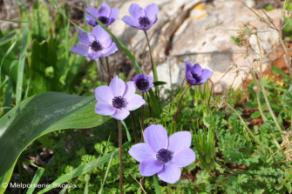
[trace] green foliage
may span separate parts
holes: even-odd
[[[63,129],[78,128],[88,128],[103,124],[103,119],[98,116],[92,111],[93,99],[89,97],[82,97],[57,93],[48,93],[42,95],[29,98],[13,109],[0,119],[0,145],[1,153],[7,157],[1,157],[0,177],[4,177],[7,170],[13,168],[17,159],[23,150],[37,138],[51,132]],[[1,184],[1,189],[5,188]]]

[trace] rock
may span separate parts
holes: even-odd
[[[159,3],[161,11],[159,15],[159,21],[150,32],[152,48],[155,61],[159,63],[158,69],[159,79],[168,83],[166,86],[169,87],[173,84],[179,84],[184,78],[184,66],[183,61],[186,59],[199,63],[203,66],[213,70],[212,83],[221,85],[218,90],[229,87],[238,88],[247,77],[252,69],[256,69],[259,65],[260,55],[259,43],[262,50],[262,60],[261,71],[265,70],[270,63],[271,59],[269,57],[274,50],[279,46],[279,34],[262,21],[247,5],[255,5],[255,2],[251,0],[247,1],[245,5],[238,1],[215,1],[211,4],[198,3],[199,1],[184,0],[184,1],[145,1],[134,1],[142,6],[154,2]],[[123,24],[116,22],[112,29],[117,34],[126,42],[144,64],[145,71],[150,71],[149,58],[145,52],[147,49],[145,39],[142,32],[137,30],[128,28]],[[276,26],[280,26],[281,14],[281,10],[277,9],[266,13]],[[120,16],[126,15],[129,4],[133,1],[129,1],[125,4],[123,4]],[[264,13],[260,10],[256,10],[259,15],[264,16]],[[235,44],[232,38],[237,42],[240,46]]]
[[[249,9],[241,4],[240,1],[215,1],[214,7],[209,7],[205,10],[209,13],[206,17],[200,19],[191,17],[182,26],[183,29],[174,36],[173,47],[170,56],[174,57],[188,58],[192,61],[197,62],[215,71],[212,77],[213,83],[221,82],[228,87],[238,88],[247,77],[249,73],[257,64],[260,59],[260,53],[259,44],[262,50],[262,71],[270,64],[269,55],[279,46],[279,34],[274,30],[270,28],[263,22]],[[246,44],[241,47],[236,45],[231,41],[231,37],[235,37],[242,32],[246,39]],[[281,10],[275,10],[267,13],[273,20],[274,24],[280,26]]]

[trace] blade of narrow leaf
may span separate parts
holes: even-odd
[[[150,90],[149,93],[149,102],[151,109],[153,112],[153,116],[157,117],[158,119],[160,116],[162,111],[161,104],[158,97],[157,97],[153,91],[154,90]]]
[[[31,187],[29,187],[26,193],[27,194],[33,194],[34,191],[42,176],[45,170],[44,168],[40,167],[39,167],[36,172],[31,183]]]
[[[9,169],[7,171],[3,176],[1,174],[0,179],[0,194],[3,194],[5,192],[6,188],[8,185],[10,181],[14,168],[15,164],[13,164],[13,166]]]
[[[18,66],[17,71],[17,76],[16,93],[16,104],[18,105],[21,100],[22,90],[23,84],[24,72],[25,60],[28,46],[29,40],[29,30],[27,26],[24,30],[23,34],[22,43],[22,47],[20,53]]]
[[[2,46],[6,44],[14,39],[15,39],[15,31],[12,31],[7,34],[7,35],[0,38],[0,46]]]
[[[38,194],[41,194],[49,191],[58,186],[71,180],[72,179],[87,173],[93,170],[94,168],[102,166],[104,164],[110,160],[113,155],[116,156],[118,152],[116,150],[112,153],[106,154],[101,157],[97,158],[98,159],[93,160],[86,164],[83,164],[79,166],[70,172],[63,175],[58,178],[44,189],[38,192]]]
[[[103,192],[103,188],[105,183],[108,176],[109,170],[111,166],[112,158],[113,160],[114,153],[112,153],[110,157],[110,159],[107,166],[103,181],[102,180],[101,186],[98,192],[98,194],[102,194]]]
[[[162,193],[161,190],[158,180],[158,179],[155,175],[153,178],[153,183],[155,191],[156,194],[161,194]]]
[[[1,60],[0,67],[0,80],[2,80],[1,75],[2,77],[2,67],[6,58],[11,52],[15,46],[17,42],[16,40],[15,40],[8,49],[3,56]]]
[[[85,177],[85,185],[83,194],[88,194],[89,188],[90,175],[88,174],[86,174]]]
[[[97,21],[101,27],[105,29],[111,36],[113,40],[116,44],[119,49],[127,56],[134,66],[136,73],[140,73],[142,72],[141,68],[132,52],[131,52],[123,42],[111,32],[109,28],[108,28],[103,24],[99,21],[97,19]]]
[[[94,109],[95,101],[93,97],[83,97],[51,92],[32,97],[22,102],[17,106],[11,110],[0,119],[0,145],[1,155],[6,157],[0,157],[0,177],[4,176],[8,169],[13,168],[13,167],[19,156],[27,146],[31,144],[33,141],[41,136],[54,131],[65,129],[81,129],[94,127],[102,124],[106,121],[102,117],[95,114]]]

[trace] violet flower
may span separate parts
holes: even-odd
[[[116,75],[110,82],[109,86],[100,86],[95,89],[95,97],[97,101],[95,110],[97,114],[105,115],[106,116],[110,116],[118,120],[123,120],[129,116],[129,112],[137,109],[142,106],[145,102],[143,98],[139,95],[135,94],[135,85],[133,81],[128,82],[126,83],[120,79]]]
[[[142,176],[150,176],[158,174],[159,179],[165,182],[169,183],[173,183],[177,182],[180,178],[181,174],[181,168],[187,166],[195,161],[195,155],[194,151],[190,148],[191,144],[191,133],[186,131],[182,131],[174,133],[168,138],[166,129],[161,125],[151,125],[145,129],[143,134],[145,143],[140,143],[135,145],[130,148],[129,153],[132,157],[140,163],[139,169]]]
[[[136,88],[142,92],[143,92],[143,93],[148,91],[154,86],[153,82],[153,78],[152,77],[145,74],[138,74],[134,76],[133,80],[135,83]]]
[[[81,30],[79,32],[79,43],[73,47],[71,51],[78,54],[82,56],[84,56],[92,60],[97,60],[98,58],[105,57],[111,55],[117,51],[118,50],[116,45],[112,40],[110,36],[102,27],[98,26],[97,26],[93,28],[92,32],[88,33]]]
[[[108,26],[114,22],[117,19],[119,11],[115,8],[111,8],[108,4],[104,3],[102,3],[99,8],[90,7],[86,8],[86,16],[85,14],[87,24],[88,24],[94,27],[99,24],[98,23],[97,20],[98,20],[105,25]]]
[[[202,68],[199,64],[196,64],[192,65],[189,61],[185,61],[186,69],[186,78],[187,82],[191,85],[199,85],[203,84],[211,77],[213,73],[210,70]]]
[[[153,3],[149,5],[144,9],[137,4],[134,3],[130,5],[129,12],[131,16],[124,16],[122,20],[127,24],[132,27],[138,29],[143,30],[145,31],[150,29],[157,21],[157,15],[159,11],[159,10],[157,5]]]

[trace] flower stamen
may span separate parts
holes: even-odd
[[[114,108],[121,109],[126,107],[127,103],[126,99],[120,96],[116,97],[114,97],[112,101],[112,104]]]

